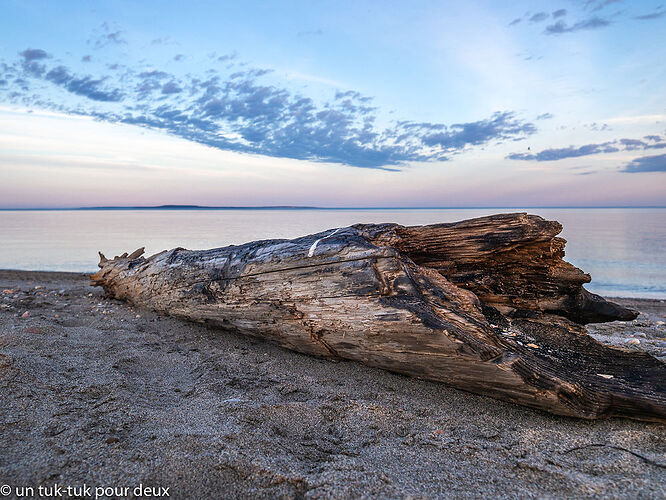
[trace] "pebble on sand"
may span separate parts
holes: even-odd
[[[29,311],[25,311],[21,316],[21,318],[26,318],[30,317],[30,313]]]
[[[625,341],[625,344],[630,345],[640,345],[640,340],[633,338]]]

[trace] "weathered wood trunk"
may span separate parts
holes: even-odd
[[[581,286],[591,278],[562,259],[565,241],[557,236],[561,224],[526,214],[506,214],[447,224],[405,228],[397,224],[358,225],[291,240],[269,240],[203,251],[178,248],[143,259],[143,249],[108,261],[101,253],[100,271],[92,276],[92,284],[103,286],[110,296],[165,313],[274,341],[290,349],[319,356],[347,359],[426,379],[440,381],[465,390],[560,414],[588,418],[619,416],[666,422],[666,366],[647,354],[605,347],[587,335],[582,323],[633,319],[638,314],[585,291]]]

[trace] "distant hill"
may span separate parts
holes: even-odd
[[[150,206],[110,206],[88,207],[78,207],[74,210],[181,210],[185,209],[190,210],[217,210],[221,209],[228,210],[251,210],[264,209],[268,210],[281,209],[315,209],[319,207],[307,206],[212,206],[190,205],[184,205],[168,204],[170,205]]]

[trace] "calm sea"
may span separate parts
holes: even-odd
[[[252,210],[118,210],[0,211],[0,268],[9,269],[75,271],[89,272],[96,269],[98,249],[110,257],[145,245],[147,255],[178,246],[193,249],[204,249],[268,238],[290,238],[357,223],[395,222],[406,225],[415,225],[456,221],[495,213],[524,211],[559,221],[564,225],[562,236],[567,239],[566,259],[592,275],[593,281],[587,287],[590,291],[607,296],[666,298],[666,208],[642,209],[531,209],[344,209]]]

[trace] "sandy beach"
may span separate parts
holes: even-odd
[[[89,287],[86,274],[0,271],[0,484],[15,487],[88,486],[94,499],[97,488],[128,488],[130,498],[137,486],[167,488],[170,498],[313,497],[469,498],[482,497],[519,498],[661,498],[666,496],[666,425],[617,419],[590,421],[559,417],[350,362],[330,362],[288,351],[272,344],[159,315],[104,298],[102,289]],[[658,300],[614,299],[642,312],[634,322],[590,325],[587,330],[600,342],[646,351],[666,361],[666,302]]]

